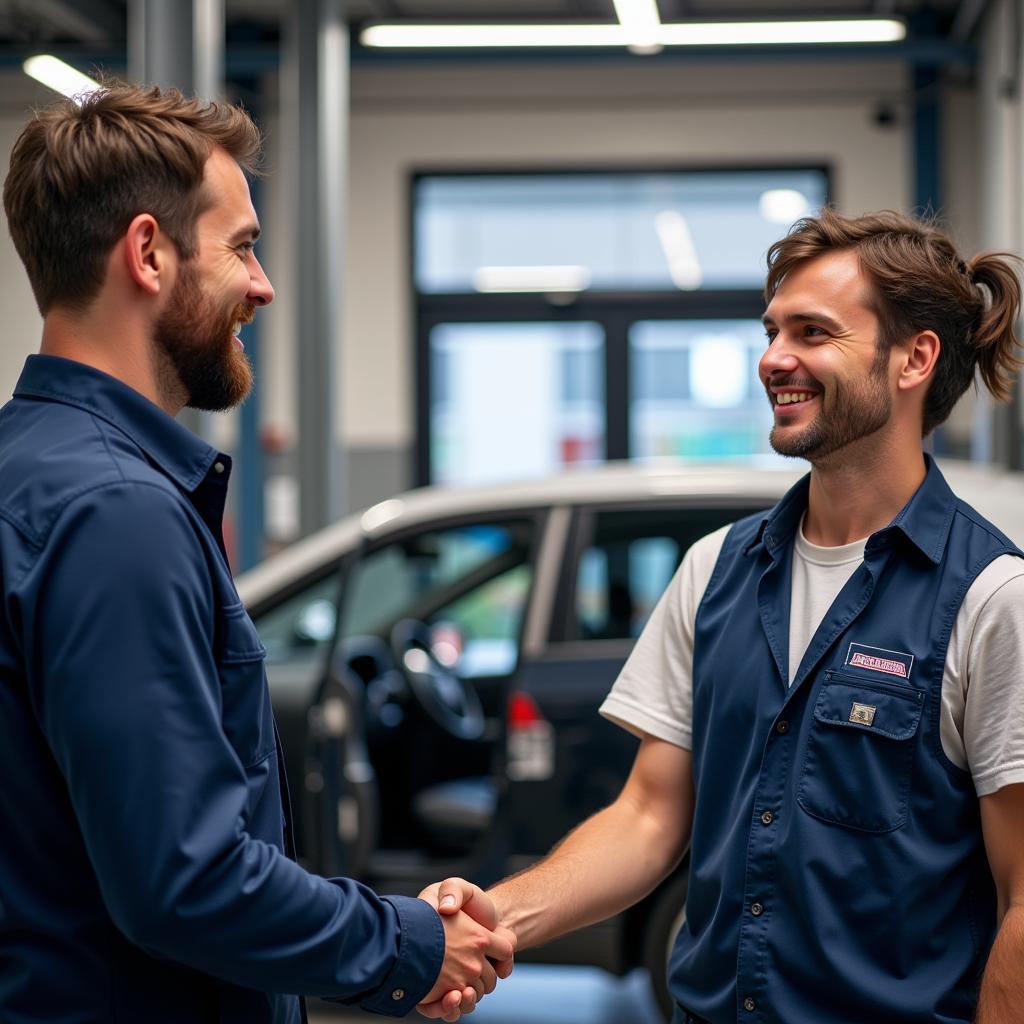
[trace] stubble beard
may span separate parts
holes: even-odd
[[[158,352],[161,389],[165,394],[180,395],[188,407],[204,411],[223,411],[236,407],[250,394],[253,383],[253,369],[247,356],[234,341],[231,330],[235,323],[251,321],[254,310],[253,304],[242,303],[227,311],[218,309],[213,299],[203,291],[197,270],[192,263],[184,263],[167,306],[155,324],[154,341]]]
[[[866,377],[850,381],[835,381],[828,392],[821,391],[821,407],[818,414],[806,428],[789,436],[776,424],[770,432],[769,443],[776,452],[784,456],[807,459],[813,463],[826,459],[841,449],[879,431],[888,423],[891,413],[892,397],[887,386],[886,369],[888,362],[879,355]]]

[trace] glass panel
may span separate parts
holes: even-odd
[[[766,249],[798,218],[818,211],[827,199],[827,176],[819,169],[600,174],[437,176],[420,177],[415,186],[415,280],[420,292],[474,292],[481,267],[575,267],[592,289],[760,288],[764,278]]]
[[[518,624],[512,632],[506,612],[513,597],[498,584],[510,571],[527,563],[534,526],[527,521],[496,525],[484,524],[423,532],[369,552],[354,568],[346,590],[341,634],[343,638],[365,634],[386,636],[395,623],[406,617],[430,622],[448,621],[485,640],[518,635]],[[469,597],[493,583],[496,589],[474,604]],[[516,587],[514,580],[505,587]]]
[[[772,453],[767,440],[772,424],[772,411],[757,377],[757,364],[766,343],[763,325],[757,320],[697,320],[689,321],[639,321],[631,327],[629,340],[631,375],[630,418],[630,456],[640,460],[668,456],[715,458]]]
[[[607,639],[635,639],[640,633],[690,545],[699,538],[744,514],[740,509],[683,508],[650,510],[646,512],[608,512],[597,515],[592,523],[593,539],[581,555],[577,573],[575,601],[575,621],[570,628],[570,639],[590,640]]]
[[[431,426],[431,480],[439,484],[467,484],[547,475],[569,465],[593,464],[602,461],[605,449],[604,382],[604,335],[600,326],[590,322],[571,323],[440,324],[429,334],[432,365]]]
[[[451,653],[449,659],[457,673],[465,678],[508,675],[514,671],[517,660],[518,641],[532,577],[531,567],[523,563],[469,592],[431,617],[435,651],[440,643],[447,643]]]
[[[268,664],[277,664],[300,659],[323,648],[333,637],[336,624],[336,603],[339,586],[338,576],[333,573],[327,577],[317,581],[260,617],[255,624],[266,649]]]

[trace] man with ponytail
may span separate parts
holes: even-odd
[[[811,470],[773,509],[706,536],[689,550],[601,710],[641,737],[638,759],[620,797],[565,839],[545,861],[490,891],[501,921],[517,934],[520,949],[621,910],[653,889],[690,849],[687,911],[668,969],[678,1024],[695,1022],[1007,1024],[1024,1020],[1024,606],[1024,558],[1014,544],[954,494],[922,445],[976,378],[998,399],[1007,398],[1018,362],[1021,291],[1014,258],[992,253],[965,260],[937,225],[888,212],[850,219],[828,210],[798,223],[768,254],[766,346],[758,371],[775,419],[770,442],[780,454],[807,459]]]

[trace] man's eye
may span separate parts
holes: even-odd
[[[773,342],[778,332],[774,329],[766,329],[765,335],[769,344]]]
[[[255,243],[251,242],[244,242],[237,247],[237,251],[240,257],[244,259],[253,254],[255,249]]]
[[[826,332],[821,328],[811,325],[807,325],[805,328],[805,333],[814,336],[823,336]]]

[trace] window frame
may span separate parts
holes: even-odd
[[[643,177],[652,174],[791,172],[819,171],[825,178],[825,204],[834,203],[832,166],[810,160],[806,163],[708,164],[526,168],[418,168],[408,175],[408,278],[414,323],[415,415],[414,485],[431,485],[431,407],[432,381],[430,338],[433,328],[446,323],[499,323],[596,321],[605,333],[605,461],[630,458],[630,423],[629,334],[632,324],[642,320],[759,319],[765,310],[762,289],[705,289],[689,292],[676,289],[651,291],[586,290],[567,305],[556,304],[542,294],[419,293],[416,284],[416,190],[421,179],[433,177],[592,177],[614,175]]]

